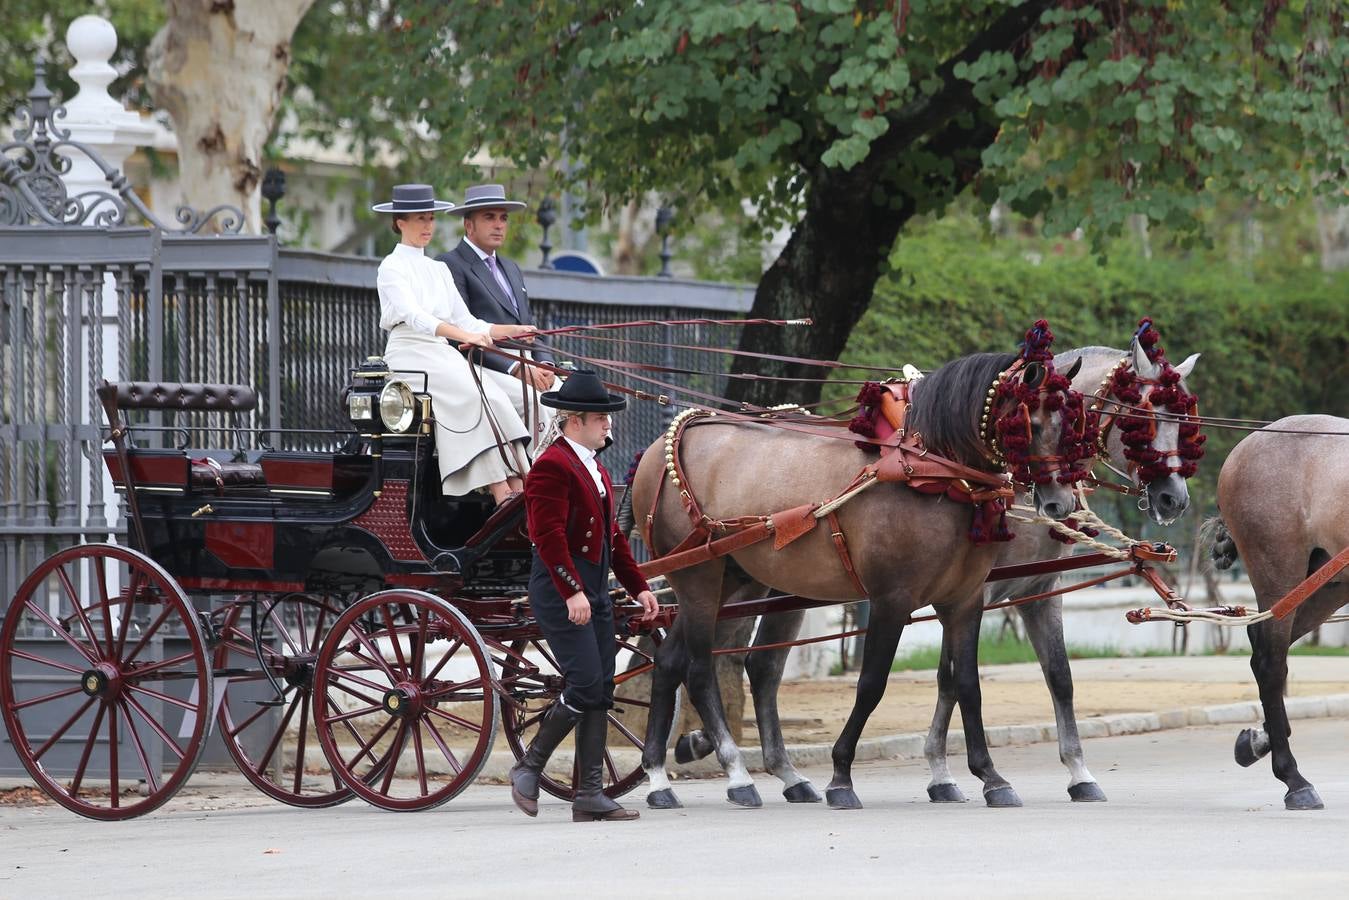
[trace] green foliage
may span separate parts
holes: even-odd
[[[118,48],[110,63],[121,73],[109,91],[131,106],[144,106],[147,99],[143,84],[145,48],[166,19],[162,0],[107,0],[102,10],[95,10],[87,0],[8,0],[4,5],[4,23],[0,31],[0,117],[7,118],[33,86],[33,62],[40,52],[48,56],[48,85],[60,98],[69,99],[76,88],[66,72],[73,63],[64,43],[66,31],[71,21],[80,16],[96,12],[110,20],[118,32]]]
[[[1026,327],[1039,316],[1050,320],[1059,350],[1092,345],[1125,348],[1140,316],[1153,317],[1169,359],[1176,363],[1195,351],[1203,354],[1190,383],[1199,396],[1201,412],[1212,416],[1270,420],[1297,413],[1322,412],[1349,418],[1349,273],[1293,268],[1263,272],[1256,277],[1204,259],[1144,258],[1122,244],[1103,265],[1068,242],[1034,244],[985,238],[979,223],[962,216],[918,228],[901,242],[890,257],[891,274],[879,282],[873,303],[851,336],[843,361],[897,369],[907,362],[926,369],[973,351],[1014,349]],[[1198,515],[1211,505],[1221,460],[1244,432],[1208,428],[1208,454],[1192,484]],[[1146,535],[1137,513],[1110,498],[1097,496],[1097,511]],[[856,393],[855,385],[827,388],[825,396],[842,401]]]

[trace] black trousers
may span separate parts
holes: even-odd
[[[546,567],[535,554],[531,575],[529,595],[533,613],[565,678],[563,701],[577,712],[613,708],[615,664],[617,646],[612,602],[607,591],[607,570],[608,556],[605,552],[599,567],[583,559],[573,559],[591,602],[591,620],[585,625],[574,624],[568,619],[565,598],[559,596]]]

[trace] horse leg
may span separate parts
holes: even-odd
[[[862,805],[854,790],[851,771],[858,741],[869,717],[881,699],[887,686],[889,673],[907,616],[896,601],[881,603],[873,596],[870,621],[864,645],[862,668],[858,680],[854,706],[832,749],[833,777],[826,789],[827,804],[834,809],[860,809]]]
[[[672,789],[666,768],[666,750],[673,722],[676,694],[688,668],[688,656],[682,632],[683,619],[678,616],[655,654],[651,682],[651,701],[642,756],[642,764],[650,783],[647,804],[652,809],[674,809],[682,806]]]
[[[745,663],[749,677],[765,769],[784,783],[783,795],[790,802],[819,802],[822,798],[808,779],[797,771],[788,755],[782,733],[777,702],[779,689],[790,647],[751,652]],[[805,617],[805,610],[762,616],[753,646],[769,645],[794,640],[799,633]]]
[[[996,772],[988,749],[982,716],[978,663],[978,648],[982,606],[981,595],[962,609],[943,607],[937,609],[944,628],[950,633],[951,661],[958,702],[962,717],[970,771],[984,783],[983,792],[988,807],[1019,807],[1023,803],[1011,785]]]
[[[767,595],[768,589],[739,572],[738,566],[728,565],[723,576],[721,605],[748,600],[757,600]],[[716,749],[715,743],[705,729],[695,729],[679,737],[675,746],[676,762],[684,764],[706,757]],[[749,643],[749,630],[740,627],[745,624],[744,620],[718,621],[715,632],[715,646],[739,646]],[[750,659],[752,654],[746,660],[746,668]]]
[[[947,754],[949,729],[956,702],[955,684],[951,664],[950,647],[948,633],[943,631],[940,660],[937,672],[938,697],[924,749],[931,776],[927,791],[930,801],[935,803],[954,802],[966,802],[966,797],[955,782],[949,770]]]
[[[1264,730],[1268,738],[1274,776],[1286,784],[1285,807],[1291,810],[1323,809],[1324,805],[1313,786],[1299,772],[1290,744],[1291,733],[1283,697],[1287,675],[1287,653],[1293,624],[1287,621],[1281,622],[1271,619],[1248,627],[1252,650],[1251,667],[1256,679],[1265,716]]]
[[[1018,610],[1038,659],[1054,705],[1061,762],[1068,768],[1070,776],[1068,790],[1071,800],[1079,802],[1101,802],[1108,799],[1086,767],[1073,704],[1074,689],[1063,632],[1062,601],[1057,597],[1018,606]],[[1037,587],[1030,594],[1052,589],[1056,577]]]
[[[1324,586],[1309,598],[1294,614],[1289,642],[1290,646],[1317,627],[1336,610],[1349,604],[1349,583],[1333,582]],[[1244,767],[1249,767],[1269,753],[1271,748],[1269,737],[1264,728],[1245,728],[1238,734],[1234,748],[1235,762]],[[1317,562],[1314,557],[1309,573],[1315,571],[1324,561]],[[1320,550],[1321,555],[1328,560],[1329,555]]]

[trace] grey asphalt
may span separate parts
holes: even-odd
[[[654,813],[629,824],[572,824],[566,805],[546,798],[536,821],[515,812],[504,786],[473,786],[439,810],[416,814],[385,813],[354,802],[331,810],[305,811],[272,804],[233,777],[200,775],[164,809],[134,821],[106,824],[82,820],[56,807],[0,808],[0,897],[273,897],[768,896],[1093,897],[1267,896],[1279,891],[1304,897],[1343,896],[1349,875],[1349,775],[1345,767],[1349,719],[1325,718],[1295,722],[1295,751],[1329,808],[1315,813],[1287,813],[1267,762],[1243,771],[1230,758],[1235,725],[1100,738],[1086,742],[1091,766],[1111,800],[1104,804],[1072,804],[1052,744],[998,748],[994,759],[1027,803],[1022,809],[991,810],[978,801],[952,806],[932,806],[925,797],[926,770],[920,761],[859,764],[855,781],[866,808],[852,813],[782,802],[771,777],[755,776],[767,804],[760,810],[741,810],[724,801],[724,780],[677,781],[684,810]],[[953,764],[965,793],[978,797],[975,781]],[[812,769],[810,774],[823,788],[828,770]],[[641,805],[641,787],[628,800]]]

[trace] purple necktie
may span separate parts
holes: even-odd
[[[497,263],[494,253],[484,258],[494,278],[502,290],[504,294],[510,301],[513,310],[518,320],[520,313],[519,306],[509,285],[503,273]]]

